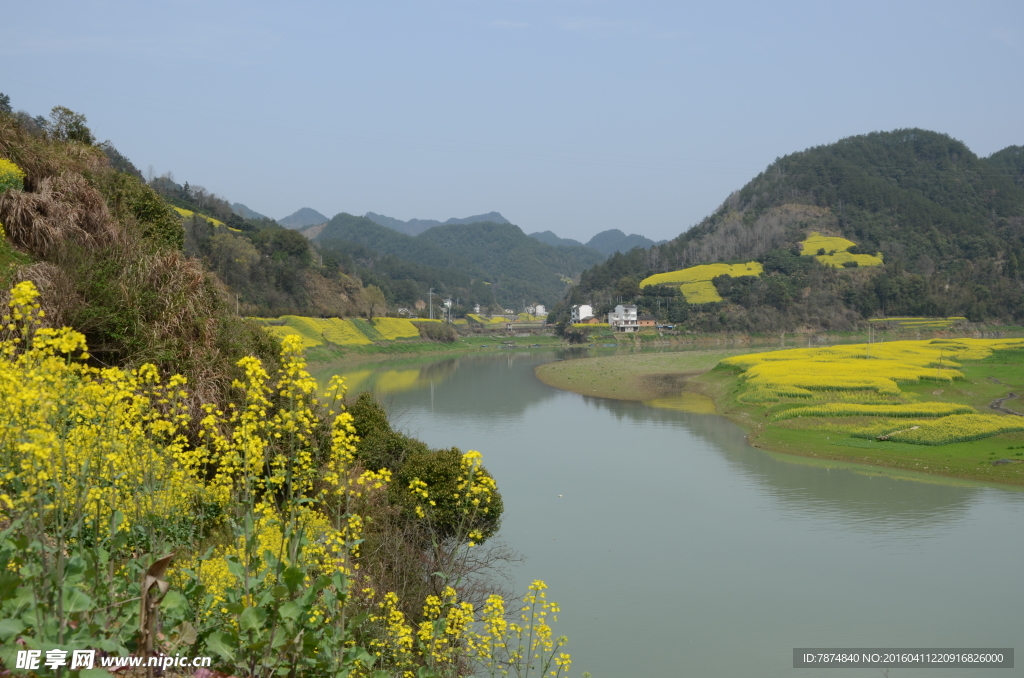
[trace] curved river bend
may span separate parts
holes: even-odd
[[[792,669],[793,647],[1024,647],[1024,492],[928,478],[895,477],[877,469],[832,466],[769,454],[747,445],[743,431],[722,417],[656,409],[637,403],[591,398],[547,387],[532,375],[535,366],[565,356],[559,352],[508,352],[460,357],[411,367],[379,366],[345,372],[353,391],[374,390],[386,405],[396,426],[434,446],[479,450],[497,480],[507,508],[499,536],[527,557],[514,573],[519,591],[533,579],[544,579],[562,608],[555,633],[569,635],[574,677],[587,669],[597,678],[704,676],[834,676],[836,669]],[[842,678],[882,675],[877,670],[843,669]],[[993,676],[992,671],[955,669],[942,675]],[[1000,675],[1024,675],[1023,658],[1016,669],[996,671]]]

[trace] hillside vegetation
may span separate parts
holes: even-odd
[[[601,255],[585,248],[555,248],[527,236],[516,225],[490,222],[439,225],[412,237],[365,218],[342,213],[334,217],[322,228],[315,226],[304,231],[324,254],[357,272],[365,282],[377,285],[397,304],[408,305],[424,298],[430,287],[437,293],[459,299],[458,315],[477,303],[494,310],[534,303],[552,304],[563,295],[569,281],[587,267],[603,260]]]
[[[756,260],[765,267],[758,278],[719,278],[713,282],[723,302],[686,309],[687,327],[707,331],[766,331],[808,328],[842,330],[857,327],[866,317],[890,315],[937,317],[964,316],[973,321],[1020,322],[1024,317],[1024,149],[1014,146],[982,159],[962,143],[940,133],[910,129],[852,137],[780,158],[740,190],[732,194],[714,214],[670,242],[644,250],[612,255],[606,262],[584,272],[558,312],[565,314],[569,304],[590,302],[601,312],[622,298],[635,300],[648,311],[664,313],[665,304],[641,291],[636,283],[652,275],[702,264]],[[807,252],[801,244],[810,237],[839,238],[848,243],[844,249],[822,245]],[[878,256],[885,263],[868,267]]]
[[[48,125],[25,126],[17,115],[0,113],[0,157],[20,168],[23,174],[17,183],[0,188],[0,222],[5,232],[0,257],[6,259],[0,305],[7,308],[9,285],[30,280],[41,293],[39,302],[50,326],[72,326],[85,335],[94,364],[133,367],[149,362],[165,372],[181,372],[190,382],[191,406],[222,400],[239,371],[235,364],[243,355],[255,355],[275,366],[277,345],[256,326],[230,314],[220,282],[182,251],[185,237],[179,216],[156,192],[131,173],[116,170],[102,147],[94,145],[83,116],[57,107]]]

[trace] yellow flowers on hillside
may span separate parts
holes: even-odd
[[[1004,432],[1024,429],[1020,417],[978,414],[970,406],[939,402],[899,402],[907,397],[899,386],[926,381],[949,384],[964,377],[959,369],[964,361],[982,360],[998,350],[1024,348],[1024,339],[937,339],[930,341],[904,341],[794,349],[730,357],[719,364],[742,369],[741,381],[745,388],[737,400],[746,403],[779,403],[778,407],[791,406],[772,412],[772,421],[778,421],[806,417],[877,417],[886,419],[870,426],[851,429],[866,437],[888,435],[890,440],[933,445],[975,439]],[[806,405],[790,402],[794,399],[825,401]]]
[[[859,266],[877,266],[883,263],[881,254],[872,255],[864,254],[852,254],[846,251],[857,244],[842,237],[824,236],[817,232],[811,232],[805,240],[800,243],[802,255],[815,256],[818,261],[825,265],[841,269],[846,262],[854,262]]]
[[[225,223],[215,218],[193,212],[193,211],[175,206],[172,208],[181,216],[185,218],[189,218],[194,216],[198,216],[214,226],[219,227],[225,226]],[[231,228],[229,230],[240,232],[239,229]]]
[[[506,318],[502,316],[498,316],[490,318],[486,318],[477,314],[467,314],[467,318],[468,318],[478,323],[486,325],[493,324],[499,324],[507,322]]]
[[[641,281],[640,288],[655,285],[680,283],[680,289],[689,304],[696,304],[718,302],[723,300],[711,281],[721,275],[728,275],[732,277],[759,276],[764,270],[759,262],[753,261],[745,264],[727,264],[721,263],[700,265],[684,269],[650,276]]]
[[[10,189],[23,190],[23,181],[26,175],[25,171],[15,163],[0,156],[0,193]]]
[[[371,322],[375,328],[385,340],[407,339],[418,338],[420,335],[418,330],[410,320],[403,318],[398,318],[378,317]]]

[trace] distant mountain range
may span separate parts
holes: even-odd
[[[636,247],[647,248],[661,243],[637,234],[628,235],[617,229],[610,229],[597,234],[585,244],[573,239],[561,238],[551,231],[537,232],[529,234],[533,238],[555,247],[587,247],[595,250],[607,257],[617,251],[625,253]]]
[[[363,216],[378,224],[407,235],[414,236],[434,227],[442,225],[479,223],[480,222],[488,222],[502,224],[507,224],[511,223],[498,212],[494,212],[462,218],[451,218],[443,222],[430,219],[412,219],[405,221],[372,212],[368,212]]]
[[[304,227],[327,222],[330,219],[312,208],[304,207],[294,213],[281,219],[277,220],[279,224],[287,228],[296,229],[300,229]]]
[[[413,237],[368,218],[341,213],[324,225],[312,225],[302,230],[325,255],[366,270],[362,277],[390,290],[399,301],[410,284],[462,299],[487,304],[495,301],[505,307],[519,308],[525,303],[553,304],[564,294],[569,281],[585,269],[604,260],[604,255],[583,246],[553,247],[528,236],[518,227],[508,222],[480,221],[466,222],[477,217],[455,220],[433,226]]]

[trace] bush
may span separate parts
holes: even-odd
[[[417,322],[413,321],[413,323],[418,329],[421,337],[428,340],[446,343],[453,343],[457,340],[459,336],[455,329],[450,325],[446,323],[426,322]]]

